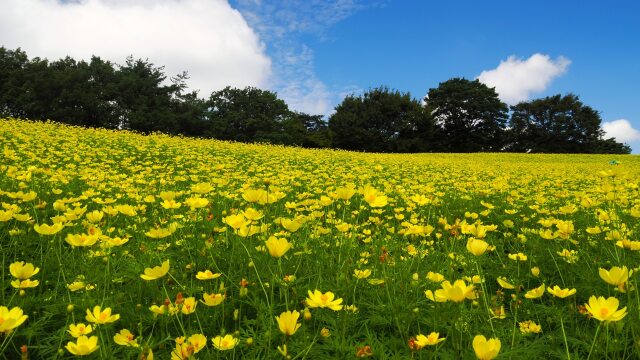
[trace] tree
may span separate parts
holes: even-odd
[[[557,153],[596,153],[600,152],[627,153],[628,148],[612,139],[603,139],[604,132],[601,128],[601,118],[598,112],[592,108],[583,104],[575,94],[568,94],[563,96],[557,95],[520,103],[511,108],[512,112],[510,123],[510,150],[518,152]]]
[[[300,146],[308,148],[323,148],[330,147],[331,143],[328,125],[321,115],[312,115],[300,112],[292,112],[282,123],[283,144]]]
[[[280,131],[281,123],[291,114],[284,100],[278,99],[276,93],[252,87],[242,89],[227,87],[222,90],[213,92],[206,104],[207,108],[206,117],[209,123],[207,135],[219,139],[240,141],[244,142],[261,141],[282,143]]]
[[[429,119],[419,101],[412,98],[410,94],[397,91],[392,91],[385,87],[379,87],[366,92],[361,96],[349,95],[335,108],[336,112],[329,118],[329,128],[331,132],[333,146],[341,149],[375,152],[412,152],[425,151],[429,149],[430,124]]]
[[[439,135],[439,150],[453,152],[499,151],[503,149],[505,125],[507,120],[507,105],[500,101],[494,89],[490,88],[476,80],[472,81],[461,78],[454,78],[447,81],[440,83],[438,87],[430,89],[424,100],[428,111],[434,119]]]

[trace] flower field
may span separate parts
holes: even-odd
[[[640,359],[640,296],[638,292],[640,237],[640,159],[635,156],[500,154],[446,154],[386,155],[247,144],[76,128],[57,124],[0,119],[0,231],[2,292],[0,298],[0,359],[59,359],[79,356],[98,359],[409,359],[535,359]]]

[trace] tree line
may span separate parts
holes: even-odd
[[[229,87],[211,93],[208,98],[201,98],[197,92],[186,90],[187,73],[167,79],[163,69],[146,60],[129,57],[121,65],[93,56],[90,61],[77,61],[69,57],[54,61],[36,57],[31,59],[21,49],[11,50],[0,46],[0,116],[42,120],[52,120],[73,125],[131,130],[143,133],[158,132],[245,142],[259,142],[320,148],[335,148],[372,152],[484,152],[631,153],[629,146],[604,137],[599,113],[581,102],[575,94],[557,95],[509,106],[500,101],[495,90],[475,80],[452,78],[429,90],[425,99],[415,99],[409,93],[382,87],[371,89],[360,95],[350,94],[335,108],[335,112],[326,121],[323,116],[293,111],[273,92],[252,87],[242,89]]]

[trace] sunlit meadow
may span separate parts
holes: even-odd
[[[440,154],[386,155],[242,144],[91,129],[6,119],[0,121],[0,230],[2,291],[0,297],[0,352],[5,359],[59,359],[80,356],[97,359],[332,359],[369,358],[384,359],[601,358],[636,359],[640,357],[640,298],[638,290],[640,194],[640,160],[635,156],[499,154]]]

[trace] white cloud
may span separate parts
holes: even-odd
[[[640,141],[640,131],[634,128],[628,120],[624,119],[613,120],[615,121],[605,122],[602,123],[602,128],[606,133],[605,137],[607,138],[614,137],[618,142],[628,143],[636,141]]]
[[[553,79],[565,73],[570,64],[570,60],[561,56],[554,60],[547,55],[537,53],[525,60],[511,55],[506,61],[501,61],[497,68],[490,70],[485,70],[478,76],[478,80],[490,87],[494,87],[502,100],[509,105],[513,105],[519,102],[528,100],[533,93],[538,93],[544,91],[549,85]]]
[[[300,35],[311,35],[321,40],[326,40],[327,30],[337,23],[347,18],[356,12],[368,7],[385,5],[383,1],[341,0],[296,0],[282,1],[236,0],[239,9],[250,24],[269,44],[269,52],[273,59],[273,76],[269,87],[277,92],[280,98],[286,101],[291,109],[317,115],[329,115],[333,110],[333,106],[341,100],[338,93],[344,91],[328,86],[316,75],[313,52],[302,39]]]
[[[31,57],[44,57],[54,60],[68,55],[76,59],[89,59],[93,54],[122,65],[129,54],[137,58],[146,58],[157,66],[165,66],[165,74],[169,77],[186,71],[190,74],[189,87],[194,90],[201,90],[200,96],[207,98],[211,91],[225,87],[264,86],[268,83],[271,72],[271,60],[265,53],[265,46],[240,13],[232,8],[226,0],[78,0],[63,2],[55,0],[0,0],[0,45],[12,49],[20,47]]]

